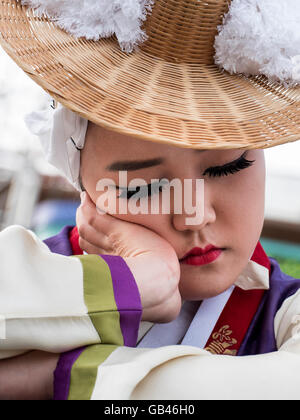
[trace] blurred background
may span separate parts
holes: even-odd
[[[42,89],[23,73],[0,47],[0,230],[12,224],[19,224],[31,229],[42,239],[57,234],[65,225],[75,225],[75,216],[79,201],[78,192],[51,166],[45,160],[37,138],[30,134],[23,121],[24,116],[29,112],[40,109],[46,105],[46,96]],[[267,186],[265,224],[261,241],[268,255],[276,258],[281,264],[282,269],[290,275],[300,278],[300,142],[292,143],[265,150],[267,169]]]

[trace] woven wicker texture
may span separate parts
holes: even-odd
[[[58,101],[91,121],[110,129],[144,139],[200,149],[265,148],[300,139],[300,88],[287,89],[278,83],[271,83],[263,76],[247,78],[241,75],[231,75],[221,71],[213,62],[214,50],[213,46],[217,28],[228,9],[228,0],[156,0],[153,11],[146,21],[145,26],[149,39],[139,50],[129,54],[122,52],[114,37],[96,42],[81,39],[77,40],[59,29],[45,18],[40,18],[14,0],[0,0],[0,42],[7,52],[28,75]]]

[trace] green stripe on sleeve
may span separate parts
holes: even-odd
[[[119,346],[98,344],[99,345],[92,345],[87,347],[79,357],[73,366],[71,373],[70,389],[69,392],[68,400],[90,400],[96,383],[98,368],[110,355]]]
[[[91,320],[100,337],[101,343],[105,344],[124,345],[123,337],[120,325],[120,315],[115,300],[111,273],[108,265],[100,256],[94,255],[86,255],[82,256],[76,256],[81,262],[83,268],[84,284],[84,297],[85,303],[88,309],[88,313]]]

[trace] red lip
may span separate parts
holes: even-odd
[[[216,247],[212,245],[209,245],[204,248],[205,249],[197,247],[196,247],[190,250],[182,259],[184,259],[190,256],[199,256],[203,255],[212,250],[216,250],[221,248],[216,248]]]
[[[180,261],[181,263],[189,265],[205,265],[210,263],[216,260],[221,254],[223,250],[212,245],[209,245],[203,249],[198,247],[196,247],[189,251]]]

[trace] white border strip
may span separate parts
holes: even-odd
[[[186,345],[195,346],[203,349],[205,346],[219,318],[225,307],[235,288],[233,285],[230,289],[215,297],[207,299],[203,301],[192,322],[181,344]]]

